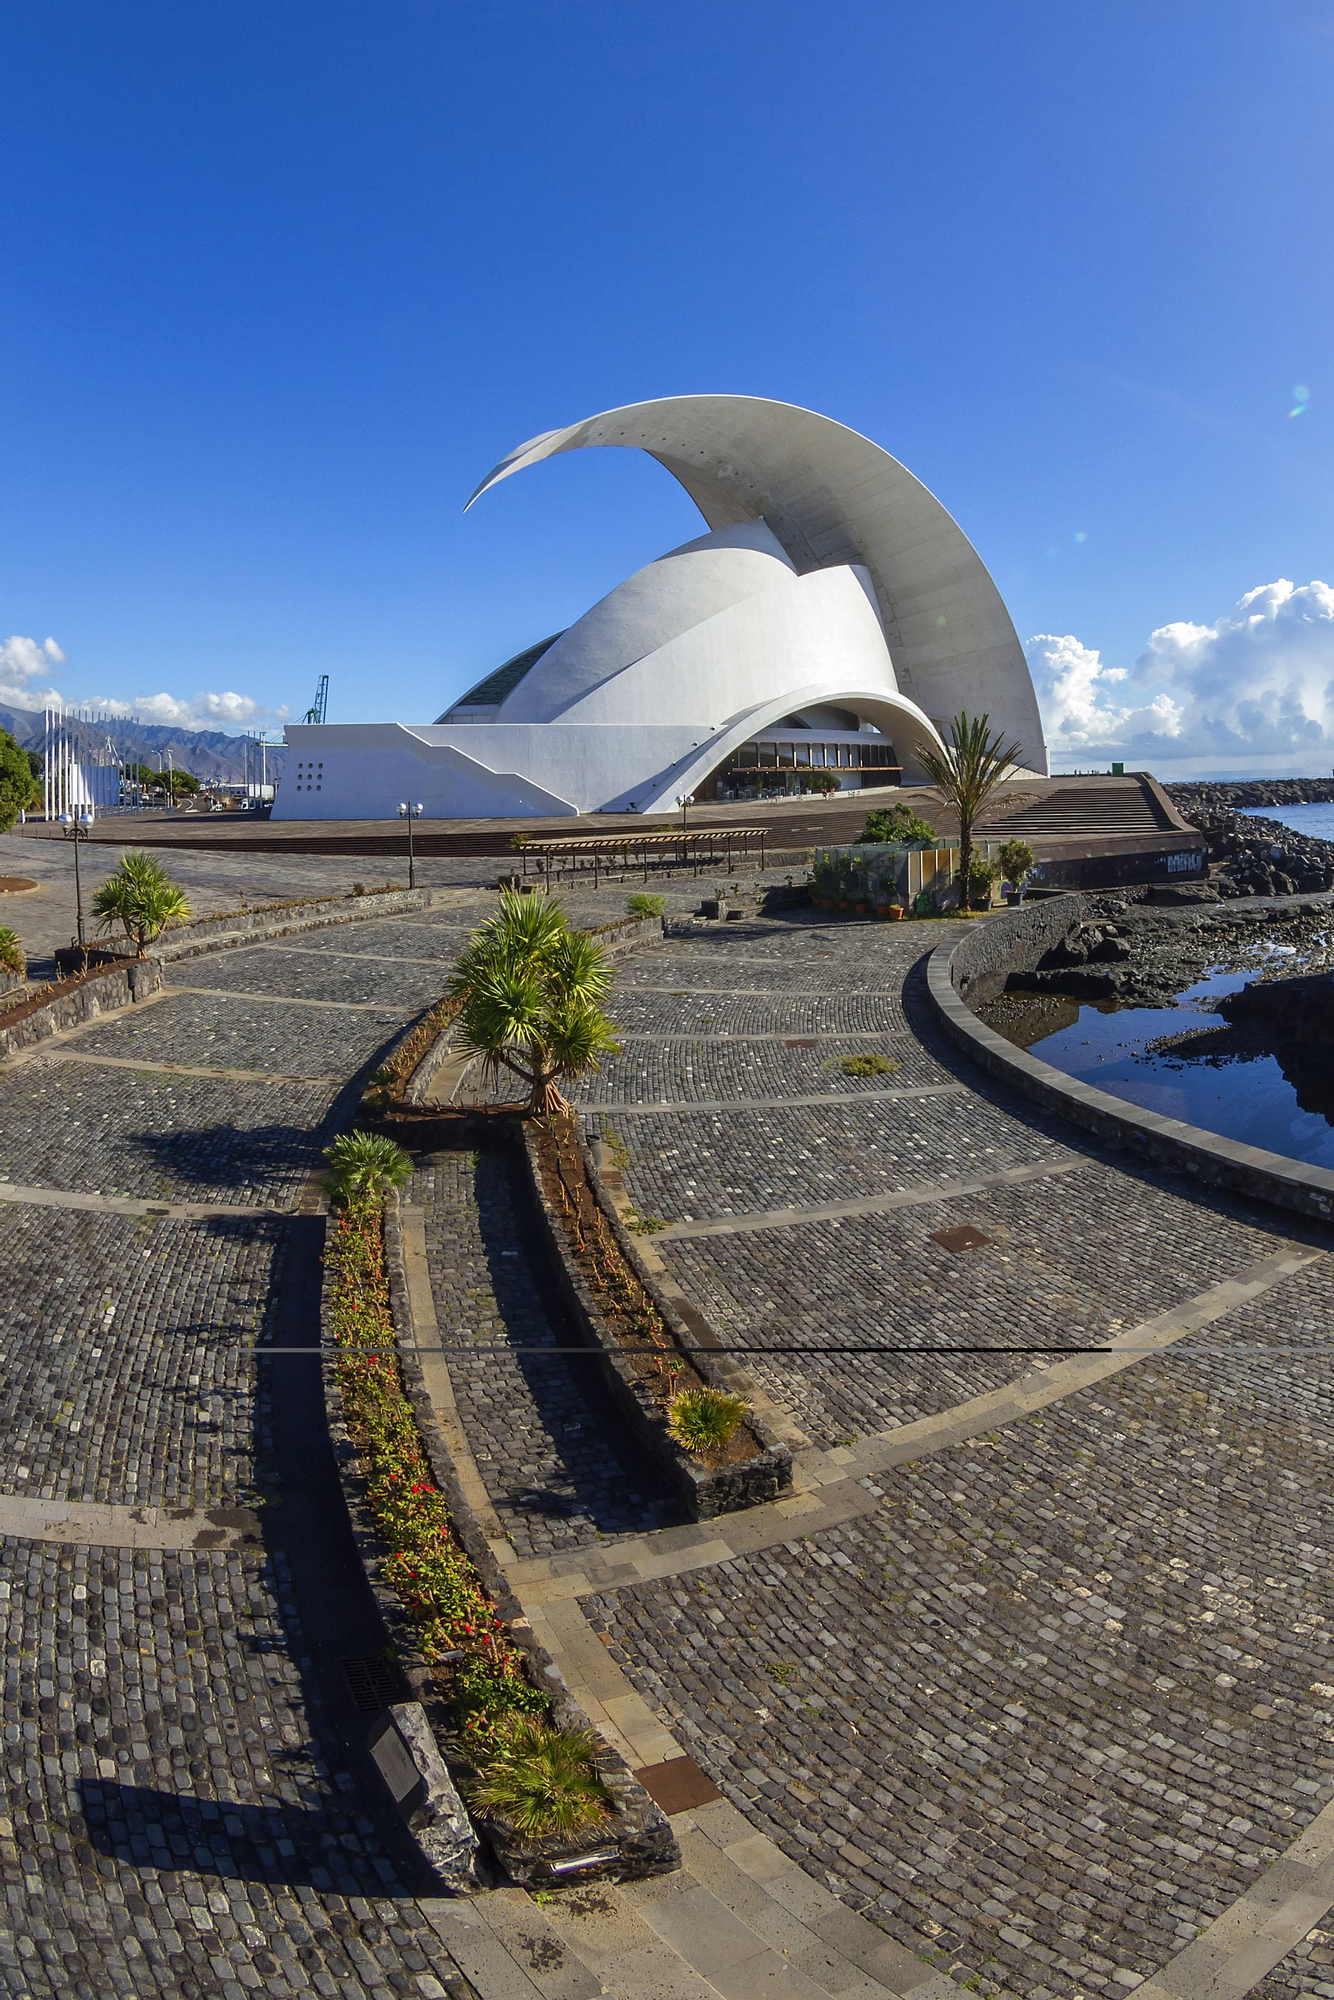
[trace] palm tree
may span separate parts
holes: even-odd
[[[461,1047],[482,1057],[492,1080],[505,1068],[529,1085],[531,1113],[542,1116],[567,1108],[558,1081],[599,1067],[601,1054],[617,1050],[612,1029],[600,1006],[612,979],[603,948],[570,926],[562,905],[549,897],[504,890],[497,915],[475,931],[455,966],[448,988],[461,1002],[456,1027]]]
[[[949,744],[942,753],[927,748],[919,752],[919,760],[946,803],[958,816],[960,835],[960,905],[966,910],[970,903],[973,830],[999,783],[1017,766],[1021,752],[1017,742],[1004,746],[1002,733],[991,734],[989,714],[971,718],[962,711],[951,720]]]
[[[402,1186],[412,1174],[413,1163],[410,1155],[393,1140],[385,1136],[358,1130],[338,1136],[324,1152],[331,1169],[324,1182],[338,1201],[352,1210],[375,1208],[381,1205],[388,1189]]]
[[[135,947],[135,955],[142,959],[149,944],[172,922],[188,917],[191,912],[183,890],[171,880],[157,861],[143,852],[129,851],[122,854],[118,867],[95,892],[91,908],[104,932],[120,925]]]
[[[26,958],[19,935],[10,926],[0,926],[0,971],[6,972],[18,979],[24,978],[26,971]]]

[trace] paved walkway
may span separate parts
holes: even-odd
[[[366,1770],[341,1659],[366,1644],[352,1585],[317,1588],[299,1521],[320,1469],[295,1361],[252,1368],[246,1347],[309,1338],[312,1177],[345,1081],[426,1001],[482,902],[181,963],[163,999],[94,1024],[0,1070],[0,1244],[8,1274],[0,1392],[0,1603],[6,1615],[0,1980],[12,1995],[466,1994],[490,2000],[737,1996],[1072,1995],[1330,1994],[1334,1756],[1328,1376],[1318,1350],[1334,1319],[1326,1239],[1130,1165],[1001,1097],[936,1041],[914,990],[921,932],[791,917],[686,937],[623,962],[616,986],[625,1047],[587,1090],[589,1120],[637,1208],[670,1225],[645,1243],[667,1279],[741,1347],[757,1388],[804,1443],[790,1499],[700,1528],[683,1522],[623,1447],[578,1358],[556,1354],[561,1332],[509,1174],[495,1158],[448,1151],[421,1161],[404,1218],[416,1322],[432,1388],[482,1519],[536,1623],[598,1723],[637,1765],[688,1753],[723,1795],[677,1817],[687,1870],[658,1884],[575,1892],[543,1907],[514,1891],[454,1904],[427,1895]],[[845,1076],[839,1058],[874,1052],[896,1065],[877,1079]],[[936,1237],[964,1221],[988,1240],[957,1254]]]
[[[424,964],[396,961],[403,926],[384,919],[322,935],[299,954],[264,945],[178,964],[161,999],[90,1025],[0,1068],[0,1356],[0,1614],[4,1634],[0,1795],[0,1991],[37,2000],[129,1996],[462,1996],[472,1993],[440,1933],[412,1851],[374,1784],[342,1656],[379,1649],[372,1611],[348,1584],[331,1625],[297,1521],[314,1440],[287,1416],[319,1384],[313,1361],[253,1362],[255,1343],[313,1339],[312,1173],[338,1116],[341,1087],[430,998],[469,920],[449,912],[410,931]]]

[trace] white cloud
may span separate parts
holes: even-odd
[[[1247,592],[1232,611],[1208,625],[1179,620],[1157,629],[1131,668],[1109,666],[1073,635],[1037,634],[1027,648],[1054,763],[1115,758],[1157,764],[1314,771],[1334,762],[1334,588],[1317,580],[1301,587],[1283,578]]]
[[[187,701],[164,692],[140,696],[131,701],[98,697],[95,704],[112,716],[137,719],[146,723],[188,730],[217,730],[233,734],[245,728],[285,722],[291,713],[287,706],[272,708],[233,691],[220,693],[204,692]]]
[[[0,643],[0,700],[18,707],[33,709],[56,691],[42,684],[66,659],[66,655],[51,637],[40,643],[29,637],[14,635]]]

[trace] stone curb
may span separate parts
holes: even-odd
[[[514,1596],[467,1499],[436,1417],[416,1354],[397,1196],[391,1189],[384,1210],[384,1255],[400,1369],[431,1472],[445,1497],[454,1531],[515,1646],[524,1654],[532,1684],[551,1696],[553,1717],[561,1728],[590,1728],[589,1718],[570,1692],[557,1666],[536,1638],[524,1608]],[[421,1657],[410,1621],[382,1578],[384,1553],[370,1510],[354,1444],[347,1429],[329,1318],[331,1277],[325,1261],[321,1305],[322,1367],[330,1432],[353,1533],[366,1574],[414,1700],[421,1703],[441,1749],[448,1737],[448,1716],[430,1671]],[[634,1777],[620,1756],[608,1743],[596,1757],[597,1772],[616,1804],[616,1815],[598,1846],[617,1849],[617,1873],[624,1878],[666,1873],[680,1866],[679,1851],[668,1821]],[[589,1835],[570,1843],[544,1842],[540,1853],[502,1856],[523,1881],[539,1885],[562,1863],[589,1849]]]
[[[692,1520],[704,1520],[774,1500],[792,1485],[791,1451],[754,1410],[747,1411],[747,1424],[761,1449],[756,1456],[737,1465],[706,1469],[696,1464],[670,1437],[660,1406],[635,1375],[589,1289],[543,1186],[534,1133],[528,1120],[522,1126],[522,1155],[539,1225],[539,1233],[576,1331],[603,1358],[602,1377],[630,1432],[683,1501]],[[733,1374],[719,1364],[722,1358],[700,1351],[700,1335],[692,1333],[636,1252],[602,1183],[580,1126],[580,1152],[590,1188],[620,1252],[667,1325],[675,1341],[709,1385],[736,1394]]]
[[[1035,1102],[1108,1140],[1213,1185],[1324,1221],[1334,1220],[1334,1172],[1238,1142],[1147,1110],[1084,1083],[1016,1048],[984,1023],[968,1008],[956,989],[958,946],[940,945],[927,963],[927,991],[933,1010],[947,1034],[983,1068]],[[1000,932],[1007,918],[993,918],[990,928]]]

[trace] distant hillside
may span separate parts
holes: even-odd
[[[171,764],[205,781],[240,783],[245,775],[245,739],[216,731],[188,731],[169,726],[117,721],[106,729],[127,761],[156,764],[170,752]],[[43,750],[45,729],[43,714],[0,705],[0,726],[9,732],[24,749]],[[267,767],[270,782],[277,781],[287,754],[284,748],[267,748]]]

